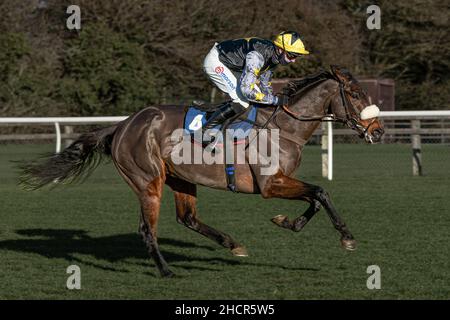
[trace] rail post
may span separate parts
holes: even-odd
[[[328,139],[328,180],[332,180],[333,178],[333,123],[332,121],[328,121],[330,122],[327,122],[328,131],[327,129],[328,135],[327,133]]]
[[[421,137],[419,132],[415,133],[413,132],[412,137],[411,135],[412,149],[412,160],[413,168],[412,166],[414,176],[422,176],[422,164],[421,143]],[[411,123],[411,128],[414,130],[412,131],[416,131],[420,130],[420,120],[412,120]]]
[[[321,147],[322,169],[322,176],[328,178],[328,180],[333,180],[333,124],[330,120],[329,122],[322,122],[322,128],[323,132],[321,140]]]
[[[59,122],[55,122],[54,125],[55,125],[56,135],[56,153],[60,153],[61,149],[61,132]]]
[[[321,125],[322,126],[321,147],[321,153],[322,173],[322,177],[326,178],[327,176],[328,178],[328,143],[327,128],[327,124],[323,121]]]

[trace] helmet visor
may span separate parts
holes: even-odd
[[[290,60],[293,60],[300,56],[300,54],[298,53],[291,52],[285,51],[285,53],[286,57]]]

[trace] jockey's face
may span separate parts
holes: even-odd
[[[292,54],[280,48],[277,48],[277,52],[279,59],[280,64],[282,65],[286,65],[290,63],[295,63],[298,56]]]

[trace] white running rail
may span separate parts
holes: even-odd
[[[403,118],[412,117],[412,118],[416,117],[422,119],[441,117],[450,117],[450,110],[427,110],[423,111],[381,111],[379,118],[390,119]],[[328,138],[326,150],[327,150],[327,160],[323,167],[323,176],[327,176],[328,180],[333,180],[333,137],[333,124],[329,121],[327,128],[327,134]]]
[[[0,118],[0,124],[14,124],[18,125],[35,124],[46,124],[55,126],[56,136],[56,151],[57,153],[61,151],[61,134],[60,125],[76,125],[91,124],[116,123],[126,119],[126,116],[107,116],[103,117],[33,117],[35,118],[8,117]],[[440,117],[450,117],[450,110],[434,110],[432,111],[380,111],[380,117],[383,118],[390,119],[412,117],[417,117],[422,119]],[[329,180],[333,180],[333,125],[330,121],[327,126],[327,133],[328,137],[327,146],[327,173],[326,175]]]
[[[55,125],[56,137],[56,153],[59,153],[61,150],[61,133],[60,126],[61,124],[68,125],[72,125],[79,124],[77,125],[90,124],[116,123],[126,119],[126,116],[108,116],[104,117],[36,117],[32,118],[10,117],[0,118],[0,124],[51,124]]]

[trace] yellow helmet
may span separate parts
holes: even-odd
[[[286,31],[277,35],[274,40],[273,43],[280,48],[290,53],[299,55],[301,54],[305,55],[309,54],[309,51],[305,50],[305,47],[298,33],[293,31]]]

